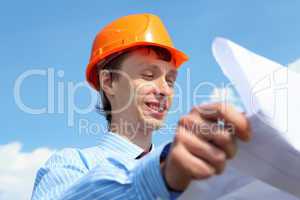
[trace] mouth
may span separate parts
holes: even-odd
[[[154,114],[154,117],[158,118],[162,118],[165,114],[168,108],[167,104],[164,102],[146,102],[145,104],[148,109],[153,116]]]

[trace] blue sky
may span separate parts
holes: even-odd
[[[212,56],[211,51],[211,43],[216,36],[222,36],[230,39],[264,56],[284,64],[290,63],[300,57],[300,37],[299,14],[300,1],[294,0],[285,1],[281,0],[269,0],[261,1],[257,0],[247,1],[230,0],[226,1],[209,0],[173,1],[168,0],[160,1],[128,1],[59,1],[55,0],[46,2],[36,1],[11,1],[2,2],[0,9],[0,53],[1,57],[0,62],[1,68],[0,79],[1,113],[0,144],[5,144],[14,141],[18,141],[23,144],[23,149],[27,152],[39,147],[48,147],[52,149],[57,149],[67,147],[85,147],[97,144],[97,134],[80,134],[79,123],[80,119],[88,119],[90,124],[105,124],[105,120],[94,111],[86,114],[75,114],[74,126],[68,127],[68,113],[66,107],[63,113],[59,113],[57,95],[59,82],[66,90],[68,81],[76,83],[84,81],[85,68],[88,61],[91,45],[95,35],[105,24],[121,16],[134,13],[150,12],[161,17],[168,29],[176,47],[187,53],[191,59],[180,70],[178,84],[182,86],[183,107],[181,111],[170,115],[166,121],[170,124],[175,123],[182,114],[188,112],[193,103],[189,98],[190,94],[187,85],[187,73],[190,72],[191,82],[191,88],[203,81],[208,81],[221,86],[226,80]],[[54,69],[55,74],[54,87],[55,100],[53,113],[35,115],[24,112],[16,103],[14,96],[14,90],[15,82],[21,74],[29,70],[39,70],[46,73],[48,68]],[[47,106],[47,76],[33,76],[22,84],[21,93],[23,102],[35,108]],[[77,106],[85,108],[90,102],[89,91],[85,88],[77,91],[74,98]],[[154,142],[158,144],[170,138],[172,134],[159,134],[154,137]],[[209,88],[203,88],[203,95],[211,92]],[[67,99],[69,94],[65,93],[64,104],[67,108]]]

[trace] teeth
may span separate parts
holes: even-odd
[[[164,108],[163,104],[160,104],[159,111],[160,112],[161,112],[165,109]]]
[[[154,105],[150,105],[150,108],[154,110],[158,110],[158,107]]]
[[[162,104],[157,105],[159,106],[152,104],[150,104],[149,107],[154,110],[159,112],[163,112],[164,110],[164,105]]]

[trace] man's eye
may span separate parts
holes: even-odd
[[[170,87],[174,87],[174,82],[176,81],[171,80],[167,80],[167,82],[169,86]]]
[[[144,79],[148,80],[152,80],[154,76],[152,75],[154,74],[144,74],[142,75]]]

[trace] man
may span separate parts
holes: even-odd
[[[107,133],[101,134],[100,145],[86,149],[66,149],[54,154],[38,172],[32,196],[32,200],[45,199],[77,199],[173,199],[179,196],[187,187],[192,180],[203,180],[223,172],[227,160],[233,158],[237,150],[235,139],[248,141],[250,137],[249,125],[245,117],[230,106],[222,104],[214,104],[194,107],[190,113],[180,118],[173,142],[154,149],[151,143],[152,132],[160,128],[172,102],[177,71],[181,64],[187,60],[187,56],[173,47],[172,42],[165,28],[159,18],[151,14],[137,14],[123,17],[106,26],[103,30],[99,32],[95,39],[89,64],[86,71],[87,79],[91,86],[101,93],[102,107],[109,126]],[[223,126],[219,126],[219,120],[223,120]]]

